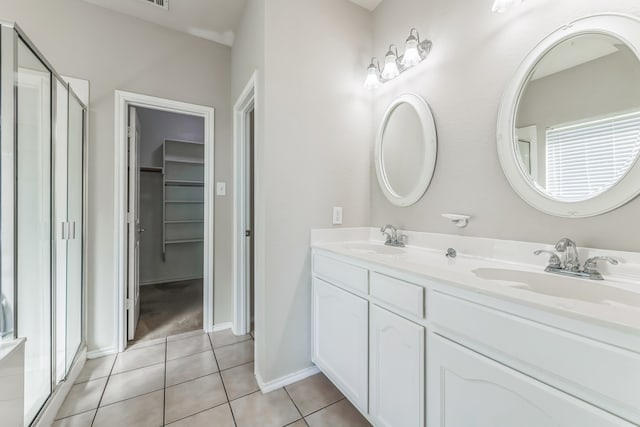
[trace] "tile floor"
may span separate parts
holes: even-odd
[[[259,391],[253,372],[254,341],[250,335],[238,337],[227,331],[208,334],[198,331],[137,343],[123,353],[88,361],[59,411],[54,427],[115,426],[156,426],[277,427],[289,426],[296,427],[349,427],[370,426],[365,419],[323,375],[319,374],[264,395]]]

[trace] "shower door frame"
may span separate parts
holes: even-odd
[[[49,396],[32,421],[35,425],[43,418],[62,388],[71,387],[67,380],[77,368],[79,362],[83,362],[86,354],[86,310],[87,294],[86,290],[87,262],[87,197],[88,117],[86,104],[74,91],[70,84],[56,70],[20,27],[16,23],[0,20],[0,121],[1,125],[0,144],[2,156],[0,160],[0,219],[0,231],[2,238],[0,249],[0,279],[3,284],[13,289],[12,301],[13,321],[11,334],[7,334],[3,339],[18,339],[18,314],[19,310],[17,274],[17,222],[16,218],[17,200],[17,138],[18,114],[17,110],[18,82],[17,78],[18,66],[18,46],[21,41],[28,48],[50,73],[50,85],[49,92],[51,107],[49,113],[50,149],[50,228],[50,325],[51,335],[50,344],[51,384]],[[55,86],[56,80],[61,82],[68,92],[69,100],[72,96],[78,101],[83,110],[82,149],[82,193],[81,294],[81,340],[73,356],[73,360],[68,369],[65,362],[65,371],[60,382],[56,378],[56,338],[59,325],[56,324],[56,277],[55,273],[57,229],[54,216],[56,171],[54,162],[55,154],[54,119],[53,98],[56,94]]]

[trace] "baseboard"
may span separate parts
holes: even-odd
[[[217,332],[225,330],[232,329],[232,323],[230,322],[225,322],[227,323],[222,323],[214,325],[212,329],[212,332]]]
[[[86,346],[79,353],[65,381],[59,384],[47,401],[42,411],[33,425],[37,427],[48,427],[52,425],[58,412],[64,401],[77,379],[85,364],[87,357]]]
[[[118,353],[118,349],[115,347],[109,347],[111,348],[107,348],[94,350],[87,352],[87,359],[93,359],[110,355]]]
[[[296,382],[300,381],[306,378],[314,375],[320,373],[320,371],[316,366],[312,366],[299,371],[276,379],[268,382],[264,382],[258,373],[256,373],[256,378],[259,387],[262,393],[267,393],[283,387]]]

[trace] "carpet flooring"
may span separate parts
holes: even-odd
[[[153,285],[140,286],[140,316],[136,331],[134,342],[150,340],[191,331],[203,330],[203,284],[202,280],[187,281]]]

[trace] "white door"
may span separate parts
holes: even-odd
[[[370,403],[369,412],[376,426],[393,427],[414,427],[424,426],[425,388],[425,328],[379,307],[371,304],[370,313]]]
[[[314,277],[313,282],[313,305],[312,309],[313,337],[313,361],[359,409],[366,413],[368,404],[368,302],[363,299]]]
[[[594,427],[632,426],[632,424],[492,360],[435,334],[430,334],[428,338],[428,422],[428,426],[457,427]]]
[[[253,263],[254,253],[254,227],[253,216],[254,212],[253,199],[253,135],[254,130],[253,117],[253,111],[246,114],[247,127],[245,135],[247,136],[245,143],[244,175],[245,187],[244,191],[245,197],[245,206],[244,210],[245,216],[245,278],[246,300],[246,333],[254,331],[254,297],[253,293],[254,289]]]
[[[128,264],[127,311],[128,340],[135,339],[135,331],[139,318],[140,307],[139,294],[139,265],[140,243],[140,234],[143,230],[140,228],[139,205],[139,177],[140,173],[139,162],[139,134],[136,110],[133,106],[129,108],[128,147],[128,215],[127,219],[128,227]]]

